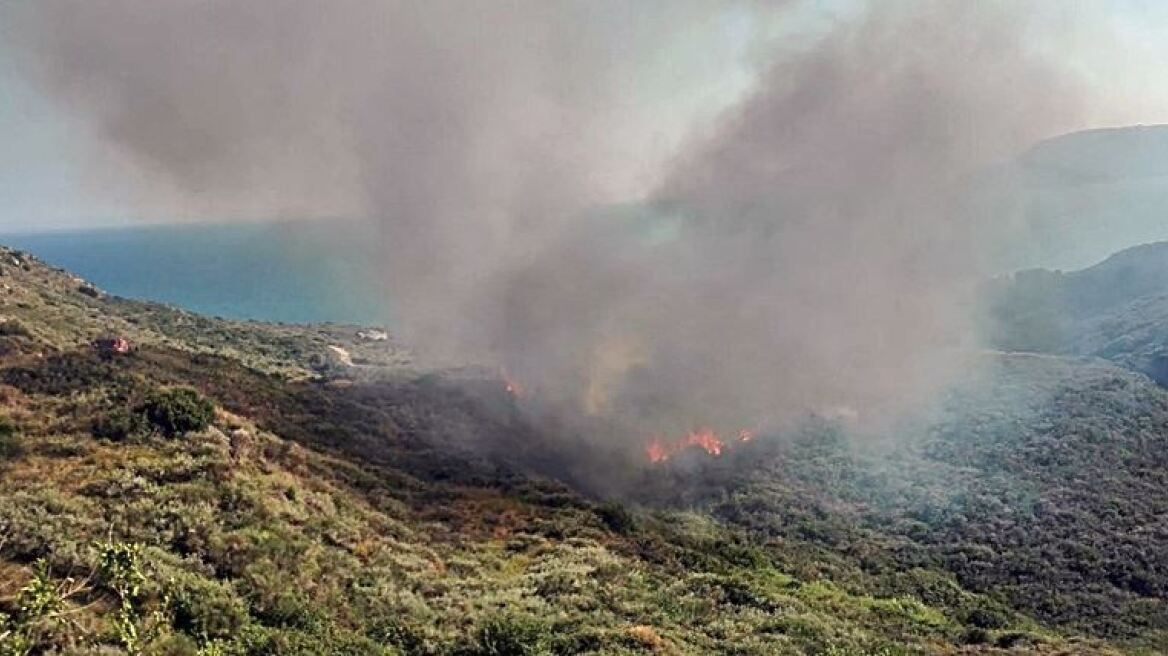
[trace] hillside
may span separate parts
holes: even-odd
[[[1100,183],[1125,179],[1153,178],[1168,175],[1168,126],[1155,125],[1085,130],[1045,140],[1032,147],[1020,159],[1021,164],[1031,173],[1033,182],[1052,184],[1064,183],[1081,184]]]
[[[988,291],[991,314],[988,330],[991,340],[1003,349],[1106,358],[1124,367],[1139,371],[1164,384],[1168,384],[1168,241],[1128,249],[1084,270],[1067,273],[1043,270],[1026,271],[995,281]]]
[[[1149,380],[1099,360],[1030,355],[989,355],[965,386],[952,391],[938,415],[882,440],[851,437],[840,427],[816,419],[785,435],[762,435],[717,459],[695,449],[657,466],[630,452],[596,453],[570,437],[530,423],[524,404],[490,375],[424,370],[400,344],[360,338],[357,327],[273,325],[212,319],[156,305],[115,298],[19,252],[0,252],[0,653],[295,654],[772,654],[1161,653],[1168,642],[1168,467],[1168,394]],[[124,337],[134,348],[125,354],[93,347],[102,337]]]

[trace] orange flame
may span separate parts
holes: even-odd
[[[682,441],[682,446],[697,446],[703,449],[709,454],[713,456],[720,456],[725,445],[715,432],[709,429],[699,429],[688,434]]]
[[[670,457],[670,448],[661,440],[655,437],[649,444],[646,449],[647,455],[651,463],[657,463],[666,460]]]
[[[658,463],[668,460],[675,454],[691,447],[699,447],[712,457],[720,457],[729,446],[714,430],[707,428],[701,428],[691,431],[677,440],[668,440],[660,436],[652,438],[646,448],[646,455],[651,463]],[[737,434],[738,442],[749,442],[756,437],[755,431],[750,429],[740,429]]]
[[[513,379],[508,373],[506,369],[502,368],[500,371],[500,376],[504,384],[506,392],[512,396],[518,398],[522,397],[524,393],[524,389],[517,380]]]

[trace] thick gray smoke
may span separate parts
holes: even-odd
[[[1043,136],[1076,125],[1079,95],[1060,71],[1028,51],[1017,15],[983,3],[882,3],[855,23],[841,26],[813,50],[778,59],[762,77],[753,95],[726,115],[709,137],[680,154],[652,203],[674,232],[661,245],[629,247],[627,231],[589,224],[521,273],[520,282],[507,287],[511,300],[504,322],[532,377],[548,371],[546,353],[571,354],[553,380],[584,375],[597,401],[630,402],[621,416],[643,414],[651,426],[670,416],[685,426],[707,421],[725,427],[744,419],[765,425],[806,410],[884,416],[917,402],[968,363],[964,358],[975,346],[970,328],[974,285],[996,240],[1007,236],[1010,216],[988,216],[968,193],[975,175]]]
[[[75,112],[130,165],[111,171],[107,161],[93,167],[114,187],[126,173],[136,179],[145,205],[201,216],[363,214],[384,225],[387,278],[391,281],[393,302],[411,339],[444,354],[467,355],[465,305],[482,294],[481,283],[501,266],[533,252],[584,208],[629,196],[632,185],[645,186],[652,158],[628,145],[645,143],[633,132],[658,130],[669,118],[645,115],[646,98],[686,83],[685,74],[653,60],[721,9],[702,0],[643,4],[618,1],[422,2],[395,0],[278,0],[240,3],[233,0],[40,0],[8,7],[8,19],[24,22],[26,65],[50,93]]]
[[[753,90],[715,121],[700,124],[670,159],[648,152],[644,136],[675,118],[645,113],[645,97],[667,95],[689,79],[660,60],[667,54],[692,67],[729,5],[706,2],[400,2],[396,0],[170,0],[39,0],[9,12],[27,24],[25,52],[43,88],[84,116],[104,142],[127,154],[148,181],[200,213],[296,212],[363,213],[383,226],[386,280],[405,338],[434,353],[501,363],[529,389],[579,412],[613,419],[636,433],[768,426],[801,412],[840,409],[866,417],[894,411],[945,382],[971,348],[970,302],[983,254],[1004,226],[962,199],[971,176],[1046,136],[1077,127],[1080,96],[1063,72],[1028,47],[1028,25],[1011,3],[881,2],[828,30],[811,48],[771,42]],[[764,22],[777,7],[744,2],[732,10]],[[640,200],[615,210],[613,201]]]

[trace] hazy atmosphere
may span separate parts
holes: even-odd
[[[432,358],[498,364],[536,390],[594,413],[622,412],[629,421],[763,425],[791,411],[888,408],[935,385],[972,345],[969,293],[981,277],[1025,263],[1008,244],[1029,237],[1024,195],[1011,175],[1004,184],[978,185],[1042,138],[1126,119],[1125,83],[1062,56],[1065,48],[1087,43],[1115,62],[1134,55],[1120,30],[1152,7],[1034,3],[1024,13],[1011,3],[671,3],[667,14],[651,4],[547,2],[492,4],[372,2],[262,4],[51,0],[6,7],[11,71],[83,140],[69,157],[88,199],[118,215],[220,221],[233,217],[363,217],[379,226],[380,251],[374,263],[402,338]]]
[[[0,514],[0,583],[92,566],[99,595],[121,622],[92,633],[131,654],[172,633],[197,653],[1159,653],[1168,643],[1165,468],[1158,441],[1168,435],[1168,4],[1147,0],[7,0],[0,5],[0,456],[12,451],[14,499],[60,471],[43,463],[77,457],[73,494],[153,503],[191,481],[208,525],[174,510],[156,536],[119,514],[78,534],[125,526],[125,544],[60,542],[36,532],[43,514],[68,506],[63,500],[14,502]],[[28,595],[42,588],[0,589],[0,653],[26,639],[23,655],[82,645],[49,613],[30,616]],[[156,467],[137,464],[107,481],[99,471],[128,444],[200,472],[143,483]],[[300,567],[319,541],[374,572],[367,581],[320,564],[322,587],[305,590]],[[142,591],[109,571],[110,562],[152,562],[188,582]],[[597,573],[633,568],[618,594]]]

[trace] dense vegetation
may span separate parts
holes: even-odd
[[[230,323],[81,291],[81,283],[20,254],[0,253],[0,606],[0,654],[73,653],[212,654],[706,654],[1161,653],[1168,642],[1168,563],[1162,547],[1168,537],[1168,394],[1146,379],[1102,363],[1023,355],[991,357],[966,388],[953,391],[936,421],[903,427],[892,441],[857,437],[823,421],[785,435],[763,436],[717,460],[691,452],[655,468],[628,454],[591,454],[529,424],[500,383],[479,377],[417,371],[397,346],[361,343],[353,329]],[[310,363],[333,344],[362,360],[344,375],[317,376]],[[619,485],[608,491],[572,466],[588,455]],[[112,334],[128,336],[135,346],[128,354],[102,353],[91,341]]]

